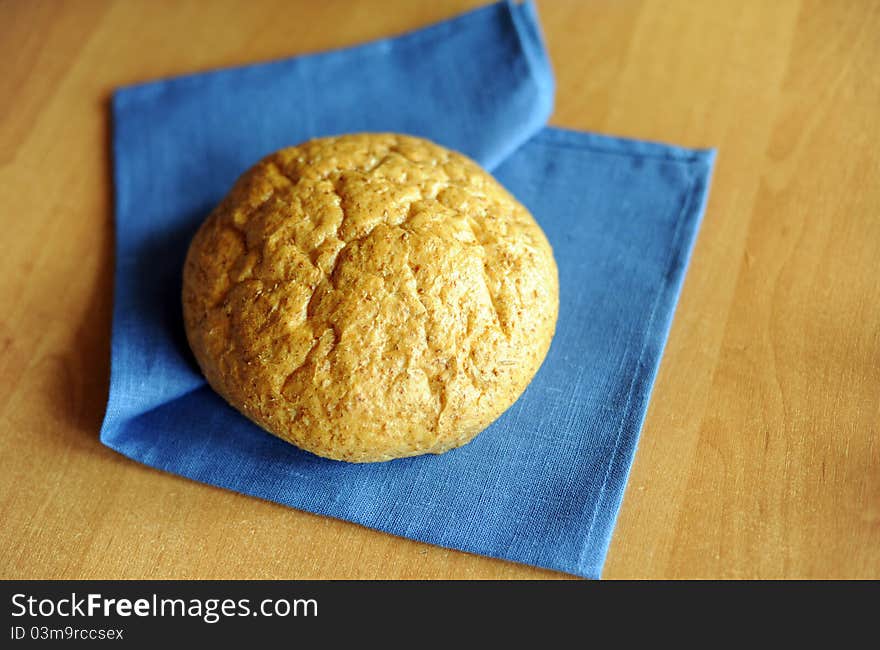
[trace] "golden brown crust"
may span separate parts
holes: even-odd
[[[550,245],[530,214],[472,160],[422,139],[392,134],[359,134],[315,140],[271,154],[243,175],[201,227],[190,246],[184,270],[183,302],[186,331],[193,351],[209,383],[236,408],[270,432],[316,455],[362,463],[445,451],[468,442],[516,401],[543,361],[553,336],[558,310],[558,276]]]

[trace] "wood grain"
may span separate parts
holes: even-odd
[[[558,81],[554,125],[715,148],[720,152],[711,197],[659,374],[605,571],[606,578],[880,578],[880,66],[880,4],[867,0],[582,1],[544,0],[538,4]],[[0,578],[559,578],[560,574],[419,544],[187,481],[127,461],[99,444],[97,435],[107,394],[113,252],[107,99],[118,84],[344,46],[416,28],[481,4],[470,1],[199,2],[6,0],[0,3],[0,192],[3,235],[0,275]]]

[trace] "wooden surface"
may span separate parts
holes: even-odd
[[[880,578],[880,3],[867,0],[644,1],[545,0],[538,5],[559,85],[552,124],[696,146],[716,146],[720,154],[709,203],[663,360],[604,574],[606,578]],[[0,287],[0,577],[55,578],[344,578],[556,578],[561,574],[427,546],[165,475],[124,459],[100,445],[97,437],[107,393],[113,259],[107,98],[121,84],[352,44],[428,24],[479,3],[467,1],[293,2],[5,1],[0,2],[0,212],[3,227]]]

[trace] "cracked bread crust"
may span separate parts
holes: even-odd
[[[320,456],[353,462],[370,462],[449,450],[467,443],[516,401],[543,362],[554,333],[558,310],[558,277],[551,247],[533,217],[502,186],[470,159],[422,139],[394,134],[358,134],[314,140],[273,153],[244,174],[203,224],[190,244],[183,275],[183,312],[189,343],[209,384],[233,406],[270,433]]]

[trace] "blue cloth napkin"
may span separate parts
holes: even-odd
[[[351,49],[149,83],[118,90],[113,99],[117,242],[110,395],[100,440],[122,454],[153,467],[200,481],[433,544],[599,578],[696,230],[705,204],[714,153],[543,127],[552,109],[553,80],[532,3],[492,5],[413,33]],[[330,461],[301,451],[258,429],[208,388],[189,351],[183,330],[180,302],[181,266],[192,233],[240,174],[267,153],[312,137],[356,131],[398,131],[423,136],[468,154],[484,165],[534,213],[553,246],[560,272],[560,313],[556,336],[544,365],[519,401],[469,445],[446,454],[359,465]]]

